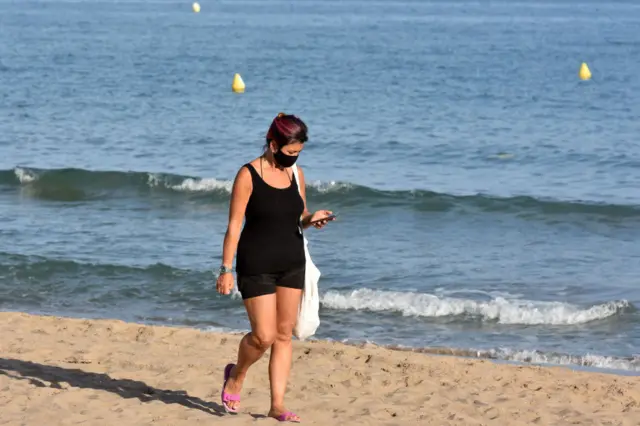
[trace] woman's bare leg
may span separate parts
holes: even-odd
[[[272,346],[276,338],[277,331],[276,300],[276,294],[270,294],[244,300],[245,307],[250,321],[252,331],[244,336],[240,343],[238,351],[238,358],[236,366],[231,371],[230,377],[225,388],[225,392],[233,394],[240,394],[245,377],[250,366],[260,359],[267,349]],[[232,401],[226,404],[231,408],[236,408],[241,403]]]
[[[284,401],[284,397],[291,366],[292,356],[292,332],[297,320],[298,309],[302,294],[302,290],[283,287],[277,287],[276,296],[277,313],[276,334],[271,351],[269,368],[269,372],[271,387],[271,408],[268,416],[276,417],[286,412]],[[296,416],[289,420],[299,420]]]

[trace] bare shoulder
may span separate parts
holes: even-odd
[[[243,165],[239,169],[237,174],[237,178],[243,178],[241,179],[251,178],[251,174],[249,170],[245,165],[249,164],[255,168],[253,169],[259,170],[261,157],[258,157]]]
[[[234,186],[236,186],[247,189],[252,189],[252,178],[251,173],[248,168],[243,165],[238,171],[235,179]]]
[[[239,180],[243,180],[247,178],[250,178],[250,172],[246,166],[245,168],[244,164],[238,171],[236,175],[236,179]]]
[[[304,179],[304,175],[303,168],[301,166],[297,166],[298,173],[301,179]]]

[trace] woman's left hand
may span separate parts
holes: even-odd
[[[326,225],[330,221],[334,220],[334,218],[326,219],[333,213],[328,210],[319,210],[312,214],[309,220],[309,223],[316,228],[320,229]]]

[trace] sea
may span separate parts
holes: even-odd
[[[309,208],[333,210],[339,218],[322,229],[306,231],[310,253],[320,272],[321,324],[314,338],[358,344],[371,343],[408,350],[448,353],[513,362],[564,365],[637,375],[640,370],[640,6],[636,0],[200,0],[201,12],[194,13],[190,0],[0,0],[0,310],[88,318],[108,318],[230,332],[250,329],[239,294],[220,296],[215,287],[233,180],[240,166],[260,155],[269,123],[280,111],[297,115],[309,125],[309,139],[299,161],[307,176]],[[247,86],[244,93],[233,93],[230,83],[238,72]],[[584,62],[593,76],[583,81],[577,75]]]

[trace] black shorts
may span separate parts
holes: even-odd
[[[301,266],[303,267],[280,273],[268,273],[253,275],[244,275],[238,274],[237,278],[238,288],[242,296],[242,300],[246,299],[276,293],[276,286],[303,290],[305,282],[305,266]]]

